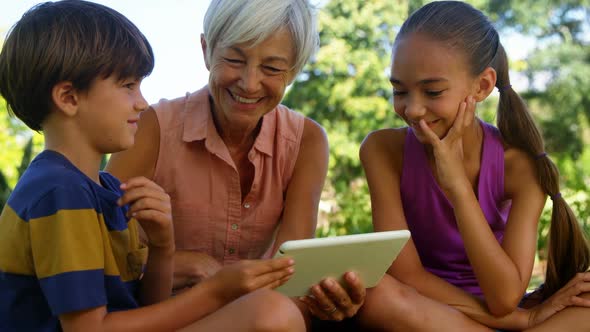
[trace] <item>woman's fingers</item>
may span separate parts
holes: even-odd
[[[330,320],[330,318],[328,314],[329,310],[327,312],[321,309],[315,300],[309,297],[310,296],[306,296],[299,299],[308,306],[307,307],[311,314],[321,320]]]
[[[345,287],[332,278],[323,279],[319,284],[312,286],[308,295],[299,299],[306,304],[312,315],[322,320],[328,320],[339,321],[354,316],[364,301],[366,295],[366,291],[360,279],[353,272],[347,272],[343,277],[346,283]]]
[[[323,287],[319,285],[314,285],[311,289],[310,291],[313,296],[314,297],[319,308],[321,309],[325,312],[329,312],[337,308],[337,304],[333,302],[331,298],[326,294]]]
[[[354,316],[358,310],[359,305],[353,301],[348,292],[336,282],[331,280],[327,280],[322,283],[322,287],[324,291],[331,300],[342,314],[343,318],[350,317]],[[326,283],[330,281],[330,284]]]
[[[348,285],[347,290],[348,290],[348,294],[353,304],[362,305],[364,302],[366,295],[366,289],[363,284],[361,279],[353,272],[348,272],[343,276]]]

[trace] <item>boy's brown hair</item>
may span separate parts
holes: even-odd
[[[69,80],[78,91],[87,91],[96,78],[105,78],[115,75],[119,79],[144,77],[150,74],[154,65],[154,56],[151,46],[145,37],[134,24],[117,11],[99,4],[78,0],[66,0],[62,1],[42,3],[28,10],[11,29],[0,54],[0,93],[5,99],[9,110],[34,130],[42,130],[42,124],[52,108],[51,91],[57,83]]]

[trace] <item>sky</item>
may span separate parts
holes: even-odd
[[[171,99],[182,96],[187,92],[195,91],[207,84],[208,78],[208,72],[204,64],[200,43],[203,18],[210,0],[94,0],[93,2],[101,3],[118,11],[129,18],[144,34],[152,46],[155,56],[155,67],[151,75],[145,79],[142,85],[142,92],[149,103],[154,103],[163,98]],[[0,0],[0,39],[4,38],[10,27],[32,6],[43,1],[35,0]]]

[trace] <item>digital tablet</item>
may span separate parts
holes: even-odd
[[[275,257],[292,257],[295,261],[295,271],[292,277],[284,284],[275,289],[290,297],[307,295],[310,287],[318,283],[326,277],[331,277],[343,284],[342,275],[348,271],[355,271],[363,282],[366,288],[375,287],[404,246],[410,237],[410,232],[406,230],[393,231],[379,232],[332,237],[297,240],[284,242],[276,253]]]

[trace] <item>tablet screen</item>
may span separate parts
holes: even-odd
[[[342,283],[342,277],[345,272],[352,271],[357,273],[367,288],[373,287],[378,283],[410,237],[410,232],[406,230],[390,231],[322,238],[287,241],[281,245],[275,257],[289,256],[295,259],[295,272],[289,281],[275,289],[288,296],[303,296],[308,294],[309,288],[329,276]]]

